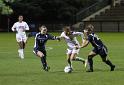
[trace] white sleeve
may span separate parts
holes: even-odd
[[[61,38],[64,37],[64,33],[62,32],[60,36]]]
[[[15,22],[11,29],[13,31],[15,31],[16,27],[16,23]]]
[[[29,27],[27,23],[25,21],[25,30],[29,30]]]
[[[81,32],[74,32],[75,35],[80,36],[81,36],[82,42],[84,42],[85,38],[83,33]]]
[[[61,38],[65,38],[67,39],[70,38],[66,36],[64,32],[63,31],[59,37]]]
[[[72,34],[77,35],[82,35],[84,33],[80,32],[75,32]]]
[[[73,34],[77,36],[81,36],[83,39],[84,36],[82,32],[74,32]]]

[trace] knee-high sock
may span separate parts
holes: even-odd
[[[41,61],[44,69],[45,69],[47,65],[46,59],[43,55],[43,57],[41,57]]]
[[[70,67],[72,67],[72,63],[69,57],[68,60],[67,60]]]
[[[88,56],[88,62],[90,71],[91,70],[93,70],[93,63],[92,56]]]
[[[85,59],[84,59],[80,57],[76,57],[76,58],[72,60],[74,61],[78,61],[85,62]]]
[[[111,67],[112,65],[113,67],[113,65],[110,60],[108,60],[104,61],[104,62]]]

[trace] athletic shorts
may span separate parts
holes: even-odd
[[[21,41],[26,42],[27,40],[26,33],[21,33],[23,34],[18,33],[17,32],[16,37],[17,42],[23,42]]]
[[[108,51],[106,46],[103,46],[103,47],[99,49],[95,48],[94,47],[93,52],[95,52],[95,53],[100,55],[102,57],[106,57],[108,55]]]
[[[39,51],[43,53],[45,57],[46,55],[46,50],[38,49],[34,48],[33,53],[37,55],[38,50]]]

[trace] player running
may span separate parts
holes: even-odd
[[[50,67],[47,65],[46,56],[46,50],[45,45],[48,39],[49,40],[59,40],[59,38],[55,36],[53,36],[47,33],[47,29],[46,26],[43,26],[39,27],[40,32],[36,34],[35,39],[34,49],[33,52],[39,57],[40,57],[42,65],[43,65],[43,70],[48,71],[49,71]]]
[[[85,59],[78,57],[77,56],[79,52],[80,49],[77,47],[79,47],[79,43],[76,38],[76,37],[80,35],[82,38],[83,40],[83,33],[81,32],[75,32],[71,31],[70,27],[68,26],[66,26],[62,29],[65,30],[61,33],[60,38],[64,38],[65,42],[66,41],[68,47],[67,50],[67,54],[66,52],[67,56],[67,61],[71,69],[72,69],[72,61],[80,61],[84,63],[85,63]]]
[[[107,59],[108,52],[107,48],[103,43],[99,37],[93,32],[94,26],[90,24],[87,26],[86,27],[84,30],[84,34],[86,34],[87,38],[84,42],[84,44],[83,42],[81,47],[83,47],[81,48],[86,47],[90,42],[94,48],[89,54],[88,57],[88,63],[89,69],[88,67],[87,72],[93,72],[93,60],[92,60],[94,56],[96,56],[98,53],[101,57],[103,62],[104,62],[108,65],[109,65],[111,69],[110,70],[110,71],[114,71],[115,65],[114,66],[108,58]]]
[[[23,21],[23,16],[21,15],[19,15],[18,20],[18,22],[14,23],[14,24],[11,29],[12,29],[13,32],[16,32],[16,39],[19,46],[18,53],[19,53],[19,57],[22,59],[24,59],[24,50],[27,39],[26,34],[26,32],[24,31],[29,30],[29,27],[27,23]]]

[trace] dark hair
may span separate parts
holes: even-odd
[[[19,16],[18,14],[18,18],[20,16],[24,16],[20,14]]]
[[[48,28],[44,25],[40,25],[42,26],[39,26],[39,30],[41,30],[43,28]]]

